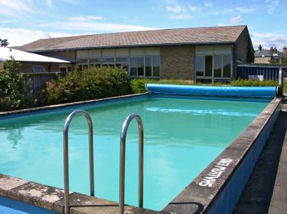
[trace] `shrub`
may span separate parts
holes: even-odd
[[[12,57],[11,60],[7,60],[4,64],[5,69],[1,72],[0,77],[0,98],[1,96],[0,105],[0,110],[15,109],[28,107],[33,105],[33,96],[31,84],[31,81],[20,72],[20,68],[21,64],[18,62],[16,62]]]
[[[187,80],[166,80],[148,79],[132,79],[131,82],[131,92],[134,93],[142,93],[146,92],[146,84],[151,83],[169,84],[180,84],[180,85],[184,84],[191,85],[189,84],[194,84],[193,81]]]
[[[273,80],[267,80],[261,81],[257,80],[253,80],[237,79],[239,80],[235,80],[231,81],[230,85],[233,86],[256,86],[260,87],[267,86],[277,86],[278,84],[279,83]]]
[[[89,69],[89,70],[81,72],[77,71],[69,72],[63,77],[61,77],[57,80],[53,80],[47,83],[45,89],[41,95],[41,102],[47,104],[54,104],[59,103],[72,102],[82,100],[93,99],[114,96],[126,94],[129,92],[129,78],[128,74],[125,70],[117,68],[106,67],[106,68]]]

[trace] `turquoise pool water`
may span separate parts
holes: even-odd
[[[119,137],[122,124],[127,115],[134,112],[139,114],[143,118],[145,139],[144,158],[144,207],[156,210],[161,210],[175,197],[215,158],[230,144],[267,105],[269,101],[264,102],[241,100],[186,99],[180,98],[139,97],[119,101],[81,106],[50,112],[31,114],[21,117],[12,117],[0,120],[0,173],[15,176],[45,184],[63,188],[63,166],[62,133],[65,119],[72,110],[80,108],[87,110],[91,115],[94,126],[95,184],[95,193],[97,197],[118,201],[119,161]],[[88,134],[86,120],[82,117],[76,117],[71,124],[69,135],[70,145],[70,190],[88,194],[89,190],[88,149]],[[133,120],[127,136],[126,197],[126,204],[137,205],[137,161],[138,137],[136,124]]]

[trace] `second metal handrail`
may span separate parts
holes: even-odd
[[[86,111],[82,110],[74,110],[67,118],[64,126],[63,137],[63,142],[64,162],[64,196],[65,210],[65,214],[69,214],[69,169],[68,148],[68,133],[70,124],[75,115],[79,114],[83,114],[87,120],[88,121],[89,131],[89,155],[90,175],[90,195],[94,197],[94,166],[93,145],[93,128],[92,121],[90,116]]]
[[[140,116],[134,113],[127,117],[123,124],[120,137],[120,172],[119,193],[119,214],[123,214],[124,212],[125,187],[125,157],[126,139],[127,131],[130,123],[135,117],[138,123],[139,137],[139,207],[142,208],[143,206],[143,160],[144,144],[144,140],[143,125],[142,120]]]

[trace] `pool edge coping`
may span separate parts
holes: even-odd
[[[47,105],[43,106],[28,108],[15,110],[0,112],[0,118],[7,116],[20,114],[24,113],[28,113],[41,111],[58,109],[60,108],[76,106],[81,105],[90,104],[99,102],[112,101],[121,99],[126,98],[138,97],[147,95],[150,93],[146,92],[144,93],[130,94],[117,96],[102,98],[95,99],[89,100],[79,101],[66,103],[58,104]]]
[[[178,214],[184,211],[189,211],[186,213],[208,213],[216,201],[217,200],[221,200],[219,197],[230,180],[245,159],[249,152],[256,143],[256,141],[260,136],[265,128],[268,124],[280,106],[282,98],[275,97],[271,101],[257,117],[241,132],[239,136],[210,163],[201,173],[178,194],[163,210],[165,212]],[[212,184],[205,182],[207,177],[213,177],[209,175],[216,175],[219,177],[214,176],[215,180]],[[232,159],[232,162],[228,163],[220,162],[225,159]],[[219,170],[222,165],[226,169]],[[205,187],[209,185],[212,187]]]
[[[186,187],[182,190],[180,194],[161,211],[156,211],[128,206],[124,209],[129,213],[183,213],[181,212],[176,212],[178,205],[185,205],[181,207],[188,209],[188,213],[199,213],[198,207],[200,206],[200,212],[207,212],[226,185],[233,174],[241,163],[272,116],[278,108],[281,102],[282,98],[274,98],[266,107],[230,145],[212,162]],[[11,176],[0,174],[0,196],[18,200],[24,202],[53,211],[63,213],[64,208],[63,203],[63,190],[58,188],[40,184]],[[201,182],[202,178],[207,175],[214,166],[218,164],[218,160],[226,157],[226,151],[231,151],[235,148],[235,153],[238,152],[239,143],[248,140],[248,144],[243,148],[239,148],[242,150],[237,161],[232,163],[216,182],[215,187],[211,190],[199,192],[198,183]],[[146,95],[149,93],[144,93],[140,94],[136,94],[92,100],[81,102],[69,103],[57,105],[47,106],[21,110],[11,111],[4,115],[0,113],[0,117],[10,115],[45,110],[50,109],[54,109],[76,105],[87,104],[100,101],[116,100],[122,98],[131,98]],[[102,213],[103,209],[110,209],[110,213],[118,213],[118,203],[85,195],[78,193],[71,193],[70,195],[72,202],[77,202],[77,198],[80,198],[81,203],[87,204],[91,203],[95,203],[98,208],[95,213]],[[72,207],[71,209],[72,213],[92,213],[89,209]],[[95,207],[90,209],[91,210],[95,211]],[[32,192],[26,189],[35,190]],[[39,194],[44,196],[39,197]],[[255,129],[254,131],[248,129]],[[251,136],[249,132],[253,134]]]

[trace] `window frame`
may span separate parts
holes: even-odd
[[[42,65],[32,65],[32,71],[35,73],[42,73],[47,72],[44,66]],[[42,71],[36,71],[34,70],[35,68],[36,67],[42,68]]]

